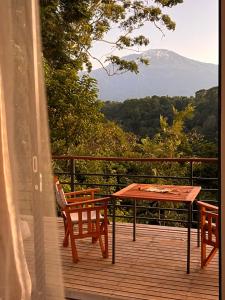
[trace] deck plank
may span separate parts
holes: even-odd
[[[198,300],[202,299],[211,300],[219,299],[218,266],[218,254],[213,260],[203,271],[200,267],[200,248],[197,247],[197,235],[195,230],[192,230],[191,257],[191,273],[186,275],[186,240],[187,234],[185,228],[181,228],[151,225],[137,224],[137,238],[136,242],[132,242],[132,224],[124,223],[116,223],[116,264],[112,266],[111,257],[103,260],[98,244],[92,244],[89,239],[78,240],[77,245],[80,261],[76,264],[72,263],[71,251],[70,247],[64,248],[60,245],[63,267],[64,284],[66,296],[71,299],[92,300],[98,299],[101,300],[126,299],[137,300],[145,299],[180,300]],[[63,224],[59,220],[59,230],[60,242],[63,238]],[[111,226],[109,226],[110,236],[110,242],[109,249],[111,255]]]

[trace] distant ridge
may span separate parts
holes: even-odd
[[[139,74],[137,75],[128,72],[122,75],[108,76],[103,68],[92,70],[91,76],[97,79],[99,88],[99,98],[105,101],[109,100],[122,101],[129,98],[143,98],[141,97],[156,95],[161,96],[165,95],[172,96],[193,96],[197,90],[210,88],[214,86],[218,85],[218,65],[201,62],[187,58],[176,53],[165,49],[153,49],[142,53],[142,56],[148,57],[150,61],[150,66],[141,65]],[[140,54],[132,54],[123,58],[130,60],[137,58]]]

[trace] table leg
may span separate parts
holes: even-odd
[[[133,213],[133,241],[136,241],[136,200],[134,200]]]
[[[115,238],[115,232],[116,228],[115,219],[116,201],[116,198],[113,197],[112,200],[113,204],[112,202],[113,206],[112,219],[112,264],[115,264],[115,241],[116,243]]]
[[[187,245],[187,274],[191,273],[190,272],[190,256],[191,240],[191,234],[192,218],[192,202],[188,204],[188,228]]]
[[[197,246],[200,247],[200,212],[199,205],[197,205],[198,214],[197,219]]]

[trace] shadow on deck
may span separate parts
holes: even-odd
[[[62,256],[64,283],[66,296],[70,299],[92,300],[115,299],[127,300],[148,299],[155,300],[160,299],[168,300],[173,299],[186,300],[203,299],[208,300],[215,299],[219,299],[218,262],[218,254],[213,260],[203,271],[200,267],[200,248],[197,247],[196,236],[196,231],[192,230],[191,257],[191,273],[186,275],[186,229],[182,228],[137,224],[137,238],[136,242],[132,242],[132,224],[122,223],[117,223],[116,228],[116,264],[112,266],[111,259],[111,226],[109,226],[110,257],[107,259],[102,259],[99,244],[92,244],[90,239],[85,239],[77,241],[78,252],[80,261],[76,264],[72,263],[71,249],[60,246]],[[63,238],[63,222],[59,221],[60,242]]]

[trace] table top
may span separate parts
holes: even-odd
[[[149,184],[145,184],[133,183],[117,192],[111,195],[112,197],[137,200],[160,201],[184,202],[192,202],[195,200],[201,189],[201,186],[187,186],[171,185]]]

